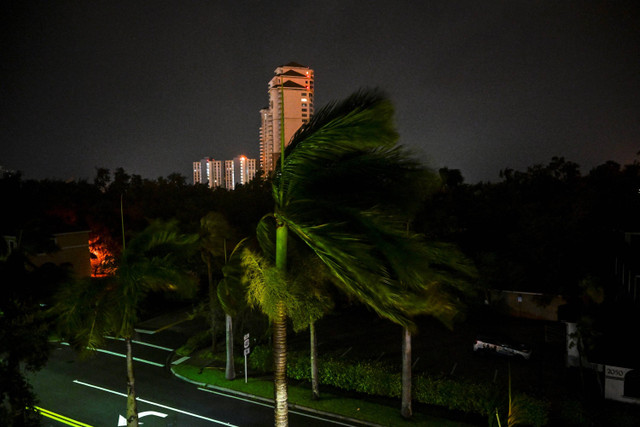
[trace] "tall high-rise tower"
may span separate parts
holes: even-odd
[[[291,138],[300,127],[310,119],[314,112],[314,73],[312,69],[294,62],[276,67],[274,72],[275,76],[270,81],[268,86],[269,100],[269,105],[260,110],[261,117],[260,140],[260,167],[266,176],[273,171],[276,163],[280,156],[281,146],[281,129],[283,129],[285,144],[288,144]]]

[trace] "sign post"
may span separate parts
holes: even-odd
[[[245,379],[245,383],[247,383],[247,377],[248,373],[247,366],[247,357],[250,352],[250,348],[249,333],[248,333],[244,335],[244,367]]]

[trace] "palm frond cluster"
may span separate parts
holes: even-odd
[[[197,239],[196,235],[185,235],[180,233],[176,222],[153,222],[131,241],[123,252],[114,275],[100,278],[90,278],[74,281],[61,289],[52,310],[58,318],[58,325],[63,336],[71,338],[72,343],[80,350],[87,348],[93,350],[103,345],[105,333],[124,338],[132,337],[135,325],[138,321],[138,311],[141,301],[151,292],[171,291],[184,296],[192,295],[197,285],[195,277],[177,266],[182,258],[190,257]]]
[[[454,248],[443,245],[428,245],[422,237],[410,232],[407,225],[413,208],[424,196],[424,191],[437,180],[435,174],[412,158],[410,153],[400,145],[393,121],[392,103],[379,91],[359,91],[342,102],[328,105],[294,135],[286,150],[283,162],[276,170],[273,185],[273,196],[276,203],[274,219],[285,226],[308,246],[328,267],[342,290],[366,303],[382,316],[402,325],[412,327],[412,315],[423,313],[436,315],[448,323],[456,312],[449,288],[459,288],[467,275],[472,275],[472,267]],[[272,236],[273,225],[260,224],[258,231]],[[273,238],[263,237],[266,247],[274,248]],[[452,280],[447,270],[458,271],[458,280]],[[274,220],[265,217],[262,223]]]

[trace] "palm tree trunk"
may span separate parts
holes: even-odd
[[[216,350],[216,334],[215,307],[215,303],[217,296],[216,291],[214,285],[212,271],[211,262],[210,259],[207,263],[207,267],[209,291],[209,321],[210,325],[211,345],[211,351],[213,355]]]
[[[288,403],[286,373],[286,359],[287,355],[286,346],[286,310],[283,302],[279,302],[277,308],[277,317],[273,324],[273,342],[274,364],[274,382],[275,404],[275,427],[284,427],[288,426]]]
[[[228,380],[232,380],[236,377],[234,361],[233,342],[233,321],[230,315],[226,314],[225,318],[226,334],[226,363],[225,378]]]
[[[127,427],[138,427],[138,415],[135,388],[135,381],[133,365],[133,360],[131,342],[131,338],[125,338],[127,353],[126,352],[127,374],[127,423]]]
[[[283,301],[279,301],[276,308],[277,310],[276,318],[273,323],[273,342],[274,376],[275,410],[274,419],[276,427],[284,427],[288,426],[288,402],[286,374],[286,360],[287,356],[286,335],[286,309]],[[285,225],[280,223],[277,228],[276,233],[276,267],[283,272],[286,272],[287,254],[287,247],[288,229]],[[280,154],[283,156],[284,152]]]
[[[411,418],[412,414],[412,395],[411,350],[411,334],[408,328],[403,328],[402,360],[402,381],[401,404],[401,415],[405,418]]]
[[[319,400],[320,396],[319,390],[318,373],[317,340],[317,336],[315,326],[315,322],[310,322],[309,328],[310,332],[310,359],[311,373],[312,395],[312,400]]]

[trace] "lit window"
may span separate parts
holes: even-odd
[[[302,103],[303,102],[307,102],[307,98],[301,98]]]

